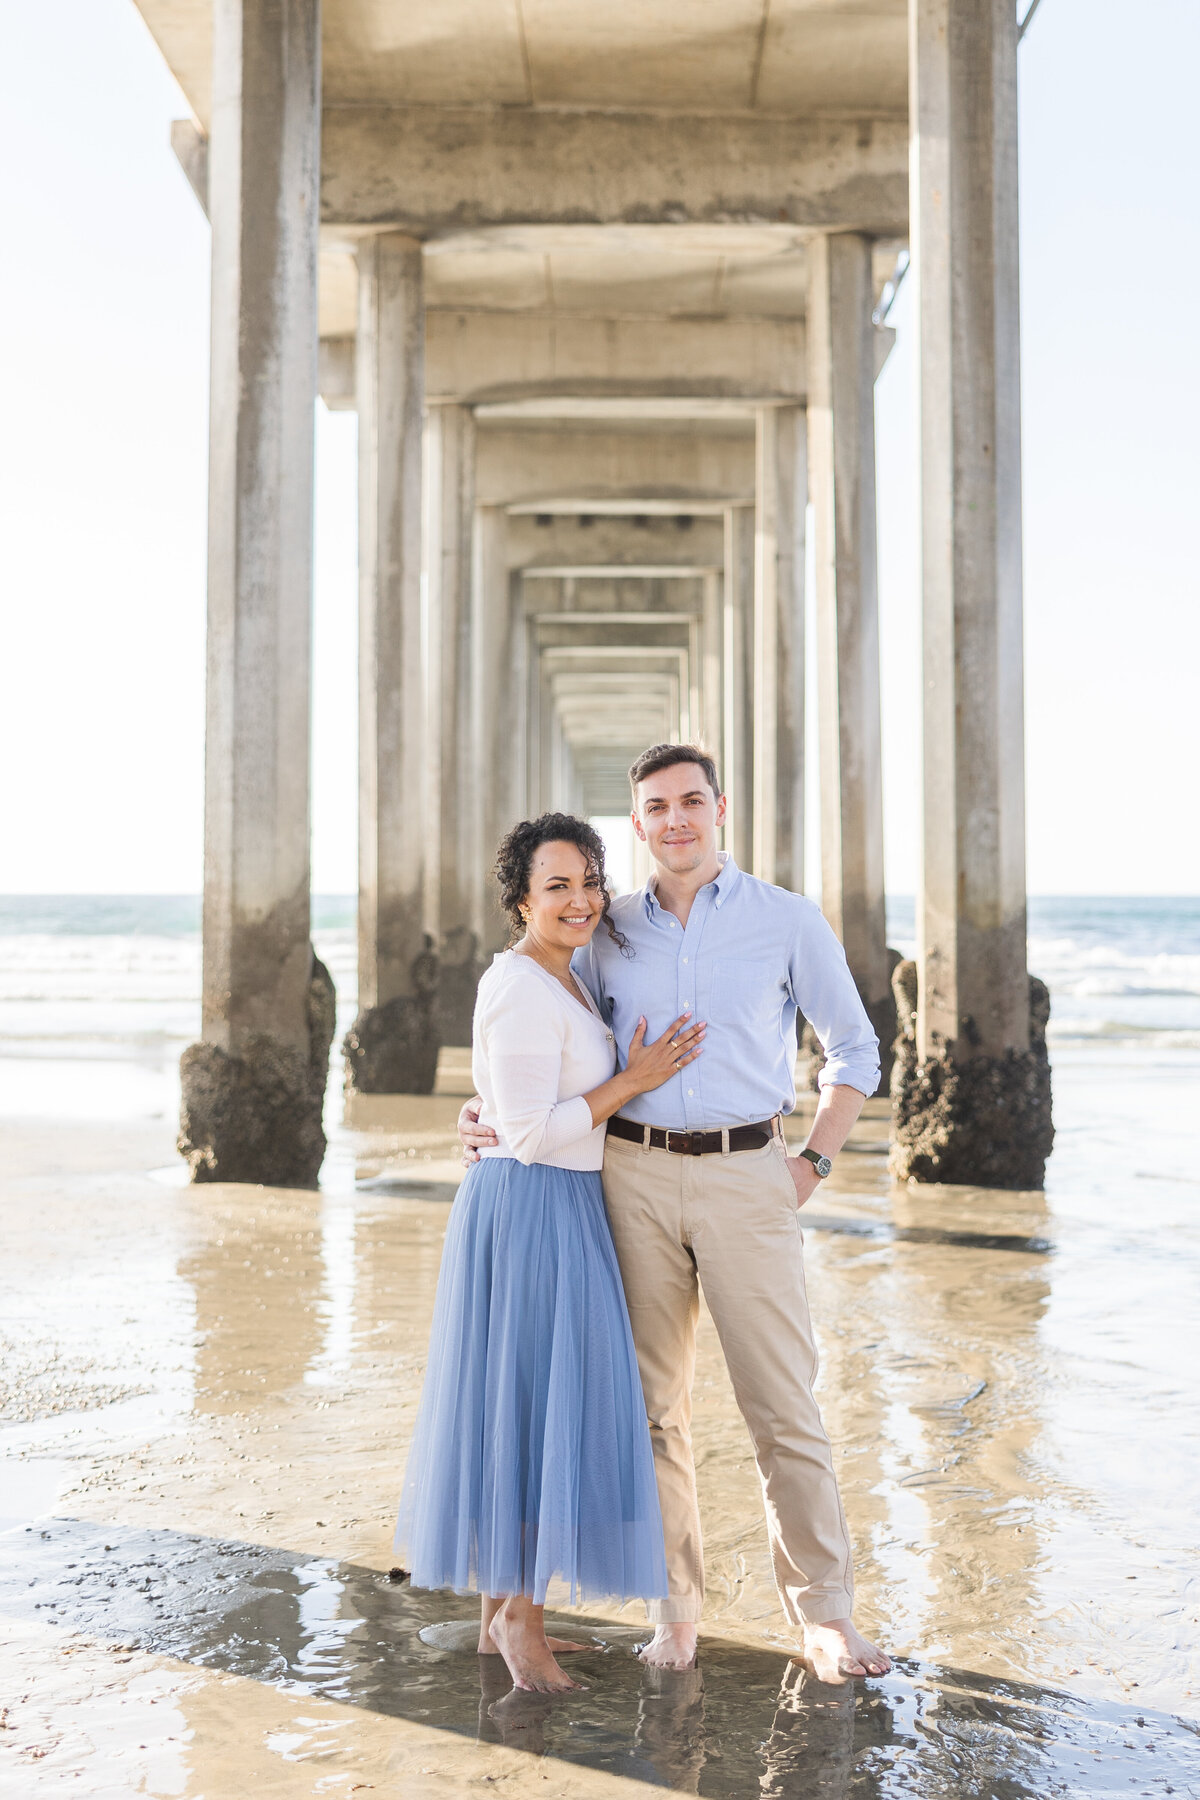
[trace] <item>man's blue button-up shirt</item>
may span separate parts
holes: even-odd
[[[716,879],[698,891],[685,926],[659,905],[651,885],[612,902],[612,918],[628,944],[623,953],[601,923],[587,948],[576,953],[572,966],[593,994],[615,1034],[622,1068],[640,1015],[647,1017],[647,1042],[660,1035],[686,1007],[708,1026],[702,1055],[659,1088],[634,1099],[621,1109],[623,1117],[676,1130],[708,1129],[763,1120],[794,1108],[797,1012],[810,1021],[827,1055],[820,1085],[846,1085],[873,1094],[879,1079],[878,1044],[837,939],[817,907],[808,899],[743,873],[727,854]]]

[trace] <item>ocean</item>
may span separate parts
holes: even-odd
[[[199,1032],[200,900],[195,896],[105,896],[0,896],[0,1116],[117,1118],[171,1116],[177,1105],[177,1058]],[[1200,897],[1035,897],[1030,900],[1029,965],[1051,987],[1051,1052],[1119,1051],[1134,1057],[1200,1049]],[[340,1036],[356,1012],[355,905],[351,896],[314,896],[313,941],[337,983]],[[901,895],[889,902],[889,941],[907,955],[915,946],[914,901]]]

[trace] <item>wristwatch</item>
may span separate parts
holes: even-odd
[[[831,1158],[810,1148],[802,1148],[798,1154],[811,1162],[818,1176],[823,1179],[829,1176],[833,1167],[833,1162]]]

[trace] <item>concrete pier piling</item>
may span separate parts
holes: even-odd
[[[347,1089],[365,1093],[433,1091],[438,1045],[434,1025],[436,966],[425,930],[428,810],[422,623],[422,486],[425,320],[422,246],[402,233],[381,233],[368,238],[358,249],[355,378],[359,434],[359,773],[358,1014],[344,1044]]]
[[[320,1122],[324,1084],[314,1065],[328,1056],[328,976],[314,960],[309,941],[309,719],[312,558],[313,416],[317,379],[317,197],[320,157],[320,14],[316,0],[223,0],[214,17],[207,193],[212,226],[212,330],[210,424],[208,633],[202,1041],[183,1054],[180,1148],[197,1180],[315,1182],[326,1144]]]
[[[603,817],[628,809],[624,770],[648,743],[689,736],[719,755],[729,802],[725,847],[763,879],[803,888],[806,507],[813,506],[822,899],[889,1058],[896,1038],[894,1171],[903,1178],[1037,1185],[1050,1141],[1048,1068],[1025,963],[1014,21],[1009,0],[913,0],[885,23],[850,0],[758,19],[734,7],[711,40],[675,0],[652,31],[630,10],[594,11],[583,37],[562,6],[539,8],[518,44],[500,12],[467,1],[435,35],[412,9],[392,8],[385,45],[365,1],[267,0],[146,0],[143,10],[196,114],[172,138],[213,230],[212,464],[204,1042],[185,1056],[182,1149],[197,1177],[315,1180],[321,1148],[315,1065],[328,1011],[309,945],[307,792],[313,399],[359,413],[359,1012],[342,1046],[349,1094],[431,1093],[440,1047],[467,1044],[478,973],[507,936],[486,879],[497,840],[515,819],[551,806]],[[894,334],[874,321],[906,246],[918,288],[924,611],[925,811],[919,957],[903,974],[900,1034],[885,927],[873,389]]]
[[[1051,1143],[1049,1067],[1032,1012],[1026,957],[1016,83],[1017,20],[1006,0],[913,0],[910,51],[911,203],[919,295],[924,646],[924,849],[914,1053],[901,1059],[892,1165],[898,1176],[1039,1189]]]
[[[804,884],[805,519],[807,496],[807,452],[804,411],[792,405],[757,409],[756,424],[753,656],[753,871],[762,878],[803,892]]]
[[[469,1045],[475,988],[482,970],[474,928],[472,787],[475,777],[471,703],[475,655],[471,591],[474,553],[475,425],[472,409],[456,403],[428,408],[426,427],[425,579],[427,616],[426,793],[430,854],[426,862],[426,920],[438,948],[442,970],[435,1006],[436,1031],[440,1044]]]
[[[895,1024],[886,941],[877,579],[874,390],[876,352],[870,241],[860,233],[819,234],[810,244],[809,339],[809,464],[814,517],[821,801],[821,890],[823,911],[841,940],[863,1002],[881,1041],[882,1089],[887,1092]]]

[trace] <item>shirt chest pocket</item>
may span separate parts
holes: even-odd
[[[740,1031],[756,1037],[779,1035],[785,991],[775,965],[765,962],[723,957],[713,967],[710,1019],[712,1029]]]

